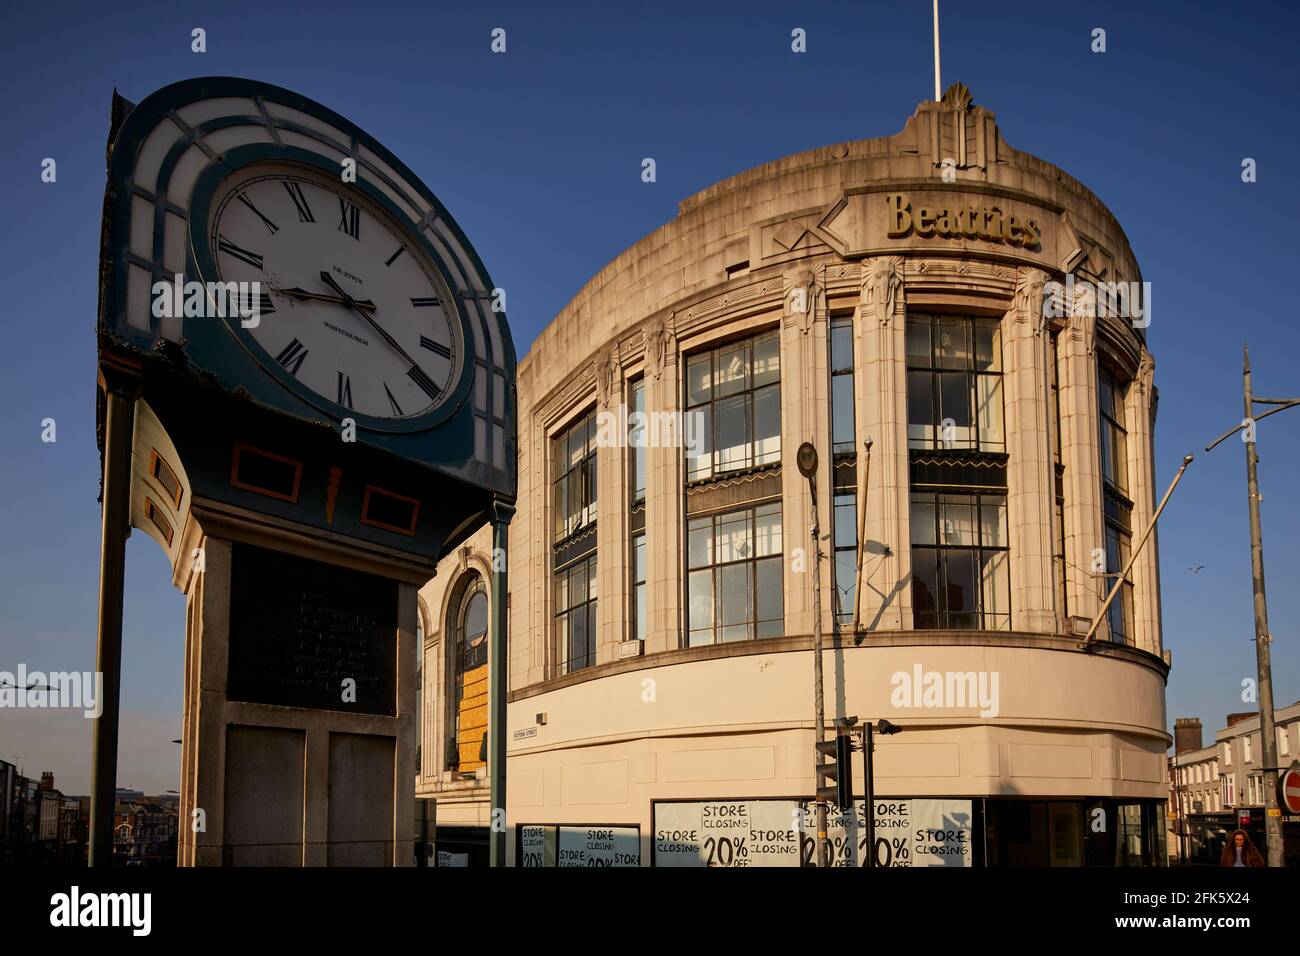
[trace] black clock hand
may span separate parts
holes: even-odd
[[[343,297],[312,292],[295,287],[290,289],[272,289],[280,294],[295,298],[327,302],[337,304],[347,305],[347,300]],[[361,309],[367,309],[373,311],[376,307],[372,301],[351,299],[352,303]]]
[[[406,361],[414,368],[418,369],[419,365],[411,358],[390,334],[386,331],[362,308],[358,304],[332,277],[328,272],[322,271],[320,275],[322,280],[332,288],[343,298],[345,304],[355,309],[357,313]]]

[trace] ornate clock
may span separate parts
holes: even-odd
[[[209,201],[191,211],[191,237],[201,279],[259,284],[258,323],[248,329],[238,315],[227,316],[227,324],[263,370],[330,416],[358,418],[375,430],[407,428],[426,421],[455,396],[467,354],[462,324],[447,280],[414,231],[365,194],[321,170],[304,165],[280,165],[254,161],[221,180]]]
[[[179,347],[188,368],[266,407],[306,420],[336,425],[345,417],[355,420],[360,441],[513,495],[514,352],[504,312],[494,311],[493,283],[462,230],[428,188],[381,144],[332,110],[288,90],[239,78],[200,78],[164,87],[121,116],[112,144],[105,241],[106,276],[101,298],[100,331],[146,355]],[[178,275],[197,282],[260,282],[262,316],[256,327],[205,316],[154,316],[151,291]],[[429,442],[429,429],[451,423],[439,442]],[[469,448],[453,451],[450,434],[465,438]]]
[[[489,519],[501,553],[515,493],[515,356],[500,297],[466,236],[426,186],[380,143],[334,112],[289,90],[241,79],[209,77],[166,86],[134,106],[115,96],[101,253],[99,336],[99,426],[104,468],[100,640],[106,714],[116,715],[125,535],[131,526],[161,544],[188,599],[181,802],[186,821],[203,810],[206,830],[183,829],[177,862],[192,865],[407,865],[413,840],[416,721],[417,593],[443,556]],[[91,863],[111,861],[116,717],[97,724]],[[504,668],[493,698],[501,703],[494,760],[504,769]],[[503,595],[493,632],[499,660],[505,660]],[[504,567],[493,582],[505,593]]]

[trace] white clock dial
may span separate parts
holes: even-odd
[[[248,332],[275,362],[310,392],[352,411],[388,420],[423,415],[442,403],[454,388],[460,345],[450,316],[455,308],[420,245],[386,215],[345,184],[304,172],[270,172],[245,176],[222,191],[212,219],[211,248],[221,282],[261,282],[261,321]]]

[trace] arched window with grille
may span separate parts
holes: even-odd
[[[488,700],[488,601],[487,590],[482,578],[476,574],[464,586],[453,612],[451,658],[451,699],[454,707],[448,754],[449,769],[471,775],[486,764],[486,747]]]

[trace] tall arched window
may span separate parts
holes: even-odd
[[[425,691],[423,666],[425,653],[424,642],[424,608],[423,601],[417,597],[416,631],[415,652],[416,656],[415,683],[416,688],[414,718],[416,739],[415,758],[415,771],[418,776],[422,771],[424,732],[424,695]]]
[[[488,649],[488,601],[486,588],[481,578],[476,575],[465,587],[458,603],[454,618],[451,675],[454,706],[453,733],[449,748],[449,761],[454,769],[466,775],[486,764],[486,748],[488,689],[487,669]]]

